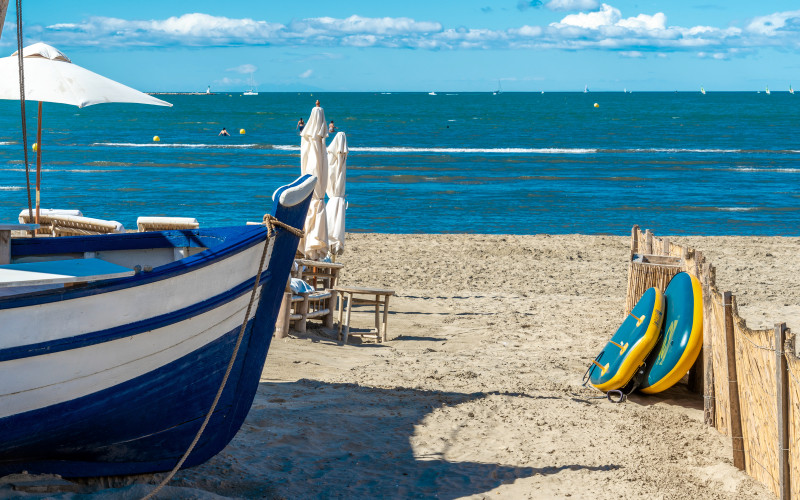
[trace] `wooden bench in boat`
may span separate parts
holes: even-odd
[[[139,232],[151,231],[174,230],[190,230],[200,228],[197,219],[188,217],[150,217],[142,216],[137,219],[137,227]]]
[[[79,283],[133,276],[136,272],[132,269],[95,258],[87,258],[85,259],[72,259],[22,263],[0,265],[0,288],[8,287]]]

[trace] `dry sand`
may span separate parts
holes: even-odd
[[[765,488],[732,466],[730,440],[702,423],[702,399],[680,385],[657,396],[633,395],[626,404],[614,405],[580,383],[585,369],[623,320],[629,239],[625,237],[568,235],[562,236],[411,235],[350,234],[344,256],[343,284],[393,288],[398,294],[391,302],[388,343],[342,345],[320,328],[273,342],[256,399],[246,423],[230,445],[207,464],[179,473],[161,498],[466,498],[715,499],[774,498]],[[718,267],[718,285],[740,297],[740,310],[755,328],[786,320],[790,327],[800,324],[800,277],[792,271],[800,240],[795,238],[671,238],[698,248]],[[134,498],[151,488],[142,480],[112,492],[95,483],[92,498]],[[372,322],[366,308],[353,316],[354,330],[365,330]],[[65,492],[55,498],[72,498]]]

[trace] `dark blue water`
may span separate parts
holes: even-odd
[[[42,207],[81,209],[87,216],[119,220],[131,228],[139,215],[193,216],[206,226],[257,220],[269,209],[272,190],[299,175],[299,138],[294,129],[299,117],[307,118],[315,99],[320,99],[328,117],[349,136],[347,231],[418,233],[628,233],[634,223],[661,234],[699,234],[800,235],[800,95],[752,93],[523,93],[395,94],[365,93],[160,96],[174,104],[174,108],[109,104],[80,108],[48,103],[44,104]],[[0,101],[0,220],[12,221],[27,204],[18,101]],[[35,103],[30,102],[28,119],[30,143],[35,141]],[[223,126],[233,133],[231,137],[216,136]]]

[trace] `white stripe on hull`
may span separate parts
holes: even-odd
[[[154,330],[108,342],[37,356],[7,361],[0,363],[0,418],[45,407],[79,398],[114,386],[150,372],[191,353],[241,326],[251,295],[249,291],[236,299],[219,307],[177,323]],[[253,307],[250,320],[256,314]]]
[[[263,246],[259,244],[221,261],[192,271],[151,283],[115,291],[37,305],[0,310],[0,349],[8,348],[67,338],[87,333],[113,328],[169,313],[188,307],[225,292],[251,279],[257,272]]]

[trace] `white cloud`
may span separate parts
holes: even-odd
[[[744,28],[707,26],[669,26],[665,12],[645,13],[625,16],[618,8],[592,0],[551,0],[545,5],[552,9],[581,9],[586,11],[567,15],[558,22],[547,25],[524,25],[501,29],[444,26],[439,22],[400,17],[371,18],[354,15],[344,18],[322,17],[295,20],[286,24],[246,18],[238,19],[195,13],[159,20],[130,20],[94,17],[81,22],[28,27],[28,40],[40,40],[65,48],[77,46],[110,47],[128,46],[149,47],[187,46],[193,47],[270,46],[322,48],[328,54],[336,54],[335,48],[351,47],[362,48],[376,47],[427,50],[535,49],[540,50],[615,50],[629,57],[632,53],[701,52],[712,54],[733,54],[737,50],[750,52],[765,47],[800,48],[800,11],[782,12],[756,17]],[[245,74],[250,71],[231,69]]]
[[[754,18],[748,25],[746,30],[753,33],[769,36],[774,36],[783,34],[792,31],[796,34],[798,29],[800,29],[800,10],[794,11],[782,12]]]
[[[238,72],[243,74],[254,73],[258,69],[255,65],[249,64],[245,64],[232,68],[227,69],[226,71]]]
[[[644,56],[643,52],[637,51],[621,51],[620,53],[623,57],[634,58],[643,58]]]
[[[564,17],[558,24],[589,29],[598,29],[604,26],[612,26],[621,20],[621,14],[619,10],[603,3],[600,10],[594,12],[573,14]]]
[[[544,5],[549,9],[555,11],[573,11],[592,10],[598,8],[598,2],[595,0],[551,0]]]
[[[299,75],[298,76],[303,79],[306,79],[313,75],[313,71],[312,69],[308,69]]]

